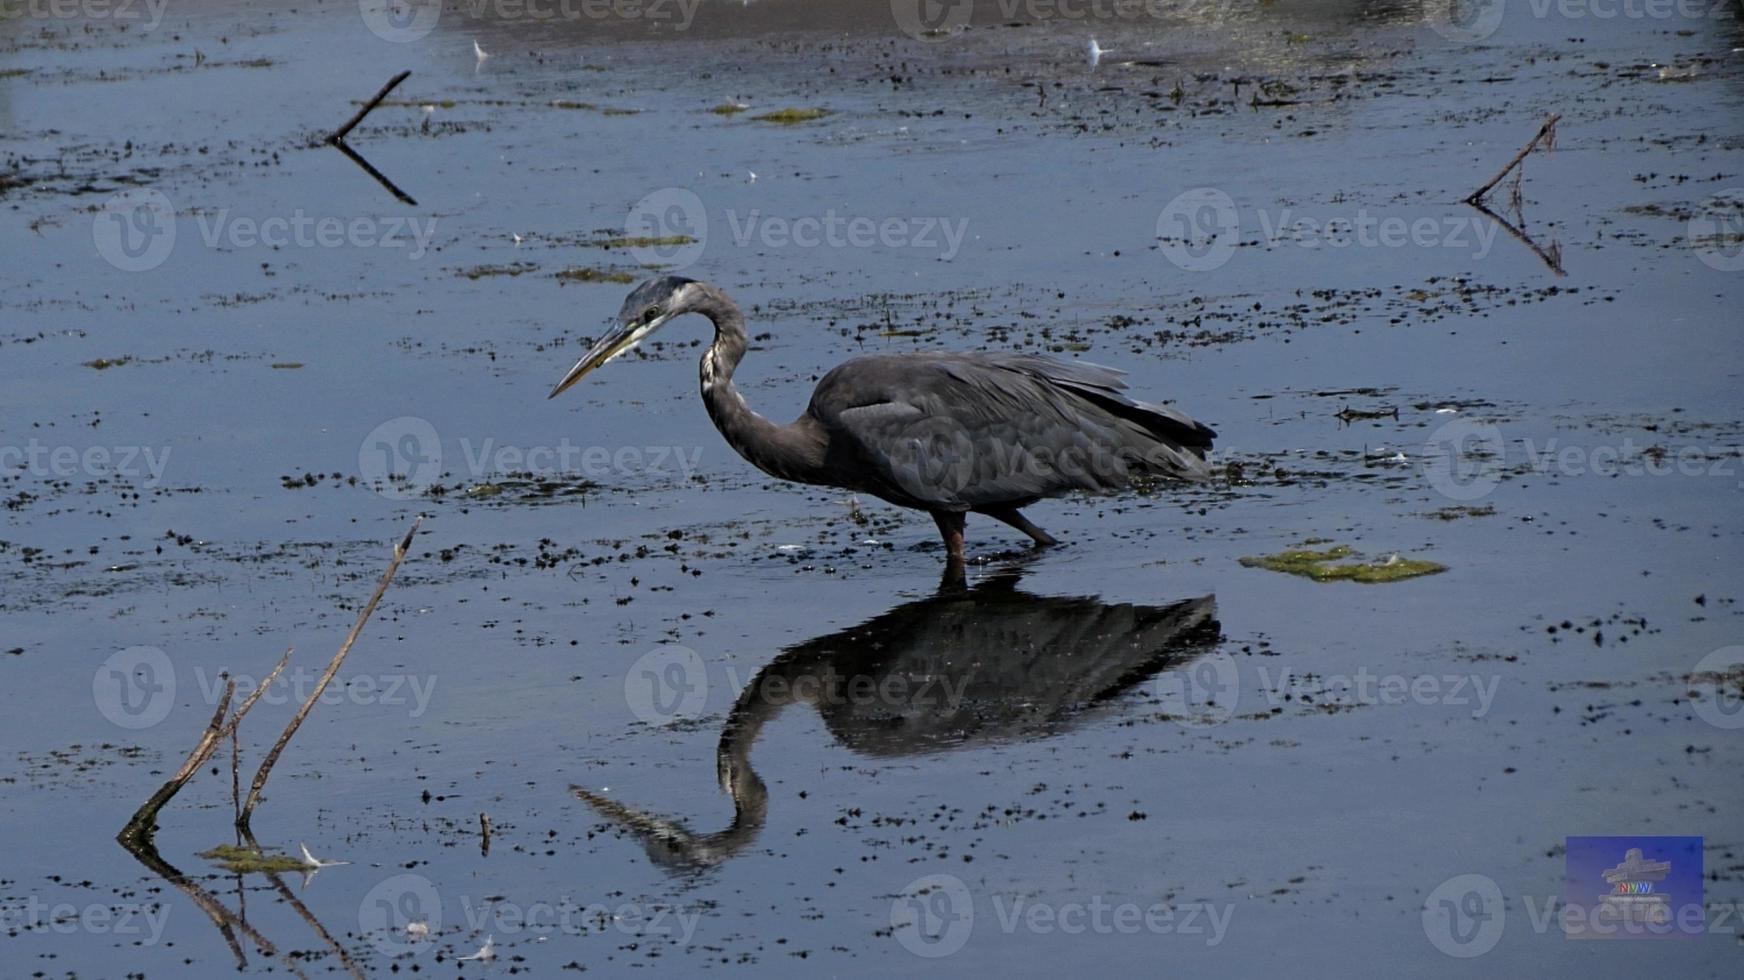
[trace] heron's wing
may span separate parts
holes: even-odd
[[[1119,372],[1104,367],[1031,355],[983,354],[929,354],[862,358],[840,366],[820,381],[809,411],[829,432],[838,470],[859,477],[868,491],[917,506],[953,510],[1010,504],[1074,490],[1098,491],[1124,487],[1138,473],[1197,479],[1206,473],[1204,454],[1214,433],[1178,412],[1126,398]]]

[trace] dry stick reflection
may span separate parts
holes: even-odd
[[[751,749],[763,727],[791,703],[812,704],[837,740],[856,753],[876,757],[921,755],[983,745],[1045,738],[1068,730],[1075,721],[1164,670],[1182,667],[1214,648],[1222,636],[1213,595],[1159,606],[1105,603],[1094,597],[1044,597],[1017,590],[1020,569],[1010,569],[969,590],[945,590],[932,597],[902,605],[862,624],[788,648],[771,661],[741,693],[724,725],[717,751],[717,778],[734,803],[734,819],[726,830],[704,834],[579,786],[571,791],[602,816],[640,838],[651,859],[676,873],[697,872],[727,861],[755,841],[767,818],[768,791],[751,766]]]
[[[412,73],[407,69],[394,76],[345,123],[326,138],[326,142],[338,149],[397,198],[408,205],[417,206],[417,202],[344,142],[346,136],[378,105],[386,98],[388,94]]]
[[[1471,206],[1493,220],[1513,237],[1525,245],[1557,276],[1567,275],[1561,264],[1560,244],[1553,240],[1548,247],[1541,247],[1521,228],[1517,227],[1479,201],[1475,202],[1468,202]],[[1519,209],[1516,209],[1516,218],[1521,217]],[[1523,217],[1520,222],[1524,224]]]
[[[245,916],[232,912],[220,901],[162,858],[148,837],[122,840],[122,844],[139,862],[188,896],[191,901],[207,915],[236,956],[238,970],[247,968],[247,958],[236,935],[238,931],[264,953],[279,959],[294,976],[308,979],[289,954],[281,953],[273,943],[247,923]]]

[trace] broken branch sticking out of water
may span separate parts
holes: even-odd
[[[309,695],[266,756],[254,777],[247,799],[237,819],[237,827],[246,829],[274,764],[335,675],[392,581],[424,519],[419,517],[396,546],[389,564],[375,591],[361,611],[352,629]]]
[[[345,137],[354,128],[401,83],[411,74],[411,70],[405,70],[394,76],[343,125],[327,137],[328,144],[338,145],[342,143]]]
[[[1545,120],[1540,129],[1496,175],[1466,198],[1464,202],[1479,207],[1485,195],[1519,165],[1536,146],[1543,142],[1547,150],[1553,149],[1555,140],[1555,128],[1561,114],[1552,114]]]
[[[194,775],[216,749],[223,737],[226,719],[235,689],[235,680],[226,677],[225,689],[217,709],[202,737],[178,771],[167,781],[137,810],[117,838],[130,849],[135,841],[149,841],[158,813]]]

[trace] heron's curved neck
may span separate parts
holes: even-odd
[[[698,308],[715,326],[715,339],[702,356],[699,367],[701,395],[712,420],[729,444],[743,457],[766,473],[785,479],[807,481],[822,462],[822,444],[815,436],[798,425],[784,426],[772,422],[752,410],[733,382],[733,376],[749,345],[743,314],[733,301],[712,287],[707,302]]]

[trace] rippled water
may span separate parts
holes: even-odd
[[[1157,16],[1066,15],[1049,5],[946,7],[932,34],[901,4],[702,3],[596,16],[579,3],[545,19],[502,4],[390,10],[218,3],[0,18],[0,310],[0,613],[1,975],[209,975],[246,969],[347,973],[749,968],[782,976],[1093,971],[1261,974],[1732,975],[1738,955],[1739,647],[1740,358],[1741,36],[1736,16],[1602,17],[1600,6],[1512,4],[1455,20],[1410,5],[1161,5]],[[857,353],[940,348],[1041,350],[1125,368],[1134,389],[1215,425],[1225,476],[1212,486],[1043,502],[1028,513],[1067,546],[1031,557],[1004,527],[972,521],[970,590],[934,594],[943,559],[926,516],[764,478],[725,447],[696,400],[703,323],[682,321],[554,402],[544,395],[652,264],[718,283],[745,304],[755,340],[739,384],[761,412],[792,418],[823,371]],[[304,875],[230,875],[199,854],[232,837],[228,746],[164,812],[154,852],[133,856],[113,836],[194,745],[229,672],[247,691],[294,644],[292,665],[242,726],[242,781],[311,688],[416,514],[428,518],[382,607],[277,767],[252,830],[267,848],[351,863]],[[1709,934],[1681,942],[1567,942],[1555,920],[1567,836],[1701,835]],[[1316,583],[1238,562],[1309,543],[1440,561],[1446,573],[1393,584]],[[1554,152],[1529,155],[1516,209],[1503,182],[1484,213],[1460,203],[1558,112]],[[406,200],[321,140],[398,70],[413,73],[347,140]],[[829,112],[792,126],[754,118],[783,108]]]

